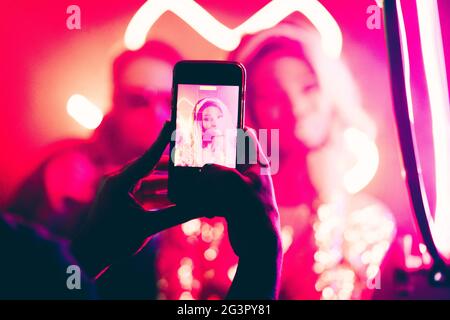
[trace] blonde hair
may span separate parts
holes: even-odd
[[[219,146],[219,152],[222,152],[218,164],[230,166],[234,166],[236,145],[232,143],[235,139],[231,139],[236,133],[236,127],[233,123],[231,114],[227,107],[220,99],[210,97],[201,99],[195,104],[189,120],[190,126],[180,137],[179,143],[180,145],[177,149],[177,164],[182,165],[196,167],[202,167],[205,163],[203,156],[203,145],[204,139],[202,119],[202,114],[203,110],[209,107],[213,107],[217,108],[222,112],[223,118],[226,124],[225,128],[223,146]]]

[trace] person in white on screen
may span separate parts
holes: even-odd
[[[183,146],[184,152],[180,153],[182,165],[186,165],[196,167],[201,167],[205,164],[213,163],[229,167],[235,167],[235,147],[233,136],[236,131],[232,121],[230,113],[226,105],[219,98],[202,98],[196,104],[193,111],[192,120],[192,129],[189,143]]]

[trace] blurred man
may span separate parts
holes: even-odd
[[[19,214],[28,221],[42,224],[54,234],[68,239],[72,239],[85,219],[93,200],[101,178],[106,174],[115,170],[143,153],[156,138],[160,127],[170,116],[171,85],[172,79],[172,67],[181,57],[173,48],[161,42],[150,41],[137,51],[125,51],[114,60],[113,67],[113,98],[111,111],[88,140],[73,140],[58,143],[58,147],[25,181],[16,193],[9,207],[9,211]],[[152,277],[154,250],[144,251],[133,259],[143,259],[138,263],[125,263],[110,271],[111,278],[132,267],[131,275],[122,284],[111,279],[104,282],[103,296],[110,298],[119,297],[127,297],[128,287],[134,298],[152,298],[155,293],[153,277],[144,283],[139,274],[146,274],[147,278]],[[137,275],[134,282],[132,275]]]

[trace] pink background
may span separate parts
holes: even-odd
[[[21,0],[6,2],[0,12],[0,36],[2,43],[0,54],[0,141],[1,145],[0,170],[0,207],[4,208],[13,191],[37,164],[44,146],[59,139],[71,137],[88,137],[92,132],[74,121],[66,112],[66,100],[74,93],[82,93],[106,112],[110,109],[111,91],[110,70],[112,59],[120,50],[125,29],[132,16],[145,1],[141,0],[118,0],[36,1]],[[377,144],[380,150],[380,165],[377,174],[366,190],[386,203],[395,215],[399,230],[413,230],[413,222],[404,182],[401,177],[398,140],[392,110],[384,28],[371,30],[366,27],[367,7],[374,4],[375,0],[320,0],[341,26],[344,38],[343,55],[355,77],[360,88],[365,107],[378,125]],[[163,39],[180,51],[188,59],[224,59],[227,53],[210,44],[173,14],[165,14],[156,24],[149,34],[149,38]],[[266,0],[241,1],[235,0],[196,0],[220,21],[230,28],[236,27],[270,1]],[[66,8],[74,3],[81,8],[81,30],[68,30],[66,26]],[[441,12],[449,12],[449,1],[439,1],[444,7]],[[448,27],[450,19],[442,19],[442,23]]]

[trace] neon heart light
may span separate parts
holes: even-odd
[[[239,26],[233,29],[226,27],[201,6],[194,1],[190,0],[148,0],[138,10],[129,23],[124,38],[125,46],[131,50],[137,50],[145,43],[147,34],[156,21],[165,13],[169,11],[175,14],[190,26],[209,42],[222,49],[228,51],[236,49],[244,35],[254,33],[274,26],[294,12],[300,12],[308,19],[320,33],[323,50],[330,56],[335,58],[339,57],[342,49],[342,34],[338,24],[325,7],[316,0],[273,0],[259,10],[251,17]]]
[[[322,46],[324,51],[330,56],[336,58],[340,56],[342,48],[342,34],[338,24],[330,13],[316,0],[276,0],[272,1],[256,12],[253,16],[236,28],[232,29],[226,27],[196,2],[191,0],[149,0],[142,5],[130,21],[126,30],[124,38],[125,46],[131,50],[137,50],[145,43],[147,34],[156,21],[166,12],[170,11],[182,19],[209,42],[224,50],[229,51],[236,49],[245,34],[251,34],[274,26],[289,15],[295,12],[299,12],[309,19],[321,35]],[[68,112],[72,117],[86,128],[93,129],[97,127],[99,123],[86,125],[86,112],[82,113]],[[89,114],[99,112],[99,108],[94,105],[83,103],[84,109],[90,109]],[[70,110],[76,110],[73,105]]]

